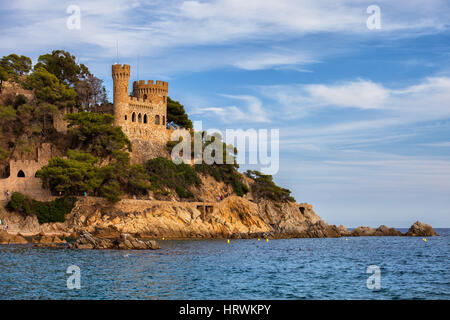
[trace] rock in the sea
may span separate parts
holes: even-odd
[[[376,229],[374,235],[375,236],[402,236],[403,234],[399,231],[394,228],[388,228],[387,226],[383,225],[382,225]]]
[[[407,236],[436,236],[438,235],[430,225],[422,223],[423,222],[417,221],[416,221],[405,234]]]
[[[55,235],[47,235],[43,233],[40,233],[39,236],[41,237],[32,239],[32,243],[44,245],[51,244],[66,244],[67,242],[66,240],[62,239]]]
[[[373,227],[364,226],[360,226],[356,228],[351,232],[351,236],[371,236],[375,235],[375,229],[371,228]]]
[[[375,231],[374,237],[375,236],[392,236],[390,237],[397,236],[401,236],[404,234],[394,228],[389,228],[384,225],[380,225]]]
[[[341,236],[346,236],[344,237],[351,236],[352,232],[345,227],[346,226],[340,225],[341,226],[337,227],[339,231]]]
[[[153,250],[160,249],[160,246],[154,241],[150,240],[146,241],[134,238],[132,235],[123,233],[119,238],[114,239],[110,239],[95,237],[88,232],[83,232],[80,237],[70,248],[83,249],[112,249],[135,250]]]
[[[20,235],[13,235],[8,233],[4,231],[0,231],[0,244],[26,244],[28,243],[26,239],[22,236]]]

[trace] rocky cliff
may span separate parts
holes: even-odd
[[[86,231],[103,238],[118,239],[123,233],[132,234],[141,238],[158,239],[227,238],[255,238],[259,237],[282,238],[298,237],[303,238],[311,238],[353,236],[399,236],[404,235],[396,229],[382,226],[376,229],[369,227],[359,227],[351,231],[342,226],[328,225],[315,213],[311,205],[291,202],[278,203],[262,199],[257,203],[243,197],[231,196],[219,202],[186,202],[126,199],[112,205],[104,199],[87,197],[79,199],[71,213],[67,215],[65,223],[45,223],[40,225],[35,216],[24,217],[4,210],[0,212],[0,218],[8,223],[9,233],[27,236],[45,234],[76,237]],[[430,236],[437,235],[431,226],[416,221],[405,235],[410,236]]]
[[[2,212],[3,219],[8,220],[9,231],[29,235],[41,233],[68,235],[75,233],[79,234],[85,231],[105,236],[109,234],[113,237],[122,233],[137,234],[143,237],[154,238],[221,238],[276,237],[339,237],[340,233],[337,227],[328,225],[317,216],[310,205],[300,205],[292,202],[280,203],[264,200],[256,203],[251,200],[236,196],[231,196],[219,202],[185,202],[125,199],[113,205],[102,199],[89,197],[80,199],[71,213],[67,215],[65,223],[47,223],[39,225],[35,216],[23,217],[15,213]]]

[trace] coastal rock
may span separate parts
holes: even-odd
[[[394,228],[388,228],[387,226],[383,225],[382,225],[376,229],[374,235],[375,236],[402,236],[403,234],[399,231]]]
[[[17,235],[10,234],[4,231],[0,231],[0,244],[27,244],[28,242],[25,238],[20,235],[17,234]]]
[[[352,232],[345,227],[346,226],[340,225],[341,226],[337,227],[340,233],[340,235],[344,237],[351,236]]]
[[[351,232],[351,236],[374,236],[375,234],[375,229],[371,228],[373,227],[364,226],[360,226],[356,228]]]
[[[92,234],[97,237],[102,238],[112,239],[119,238],[121,234],[117,229],[117,228],[113,226],[110,226],[106,227],[96,227],[93,233]]]
[[[43,244],[50,243],[54,243],[61,244],[66,243],[66,240],[61,239],[57,236],[45,235],[40,238],[39,243]]]
[[[423,222],[417,221],[416,221],[405,234],[407,236],[436,236],[438,235],[430,225],[422,223]]]
[[[115,239],[110,239],[95,237],[88,232],[83,232],[78,240],[72,245],[70,245],[70,248],[81,249],[112,249],[135,250],[153,250],[160,249],[160,246],[154,241],[150,240],[146,241],[134,238],[131,234],[121,234],[119,238]]]

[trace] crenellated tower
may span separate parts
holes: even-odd
[[[118,64],[114,64],[112,67],[113,89],[114,116],[115,120],[115,125],[121,126],[125,123],[126,119],[125,119],[128,107],[129,95],[130,66],[126,64],[122,65]]]

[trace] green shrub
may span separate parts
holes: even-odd
[[[176,165],[172,161],[165,158],[159,157],[147,161],[144,166],[146,172],[152,185],[151,190],[157,193],[165,195],[167,194],[167,189],[175,190],[180,198],[194,198],[193,194],[189,191],[189,187],[194,186],[198,186],[201,184],[201,180],[195,170],[189,165],[183,163]]]
[[[7,205],[7,209],[20,213],[26,216],[33,214],[36,215],[40,224],[51,222],[64,222],[66,214],[71,212],[76,202],[76,198],[67,196],[47,202],[43,202],[32,199],[18,192],[14,192],[11,197],[11,199]]]
[[[258,171],[249,170],[244,174],[248,177],[254,180],[255,182],[252,186],[252,192],[255,196],[259,198],[263,198],[276,201],[290,202],[294,202],[295,200],[291,195],[291,191],[287,189],[277,186],[273,181],[273,177],[270,175],[265,175]]]

